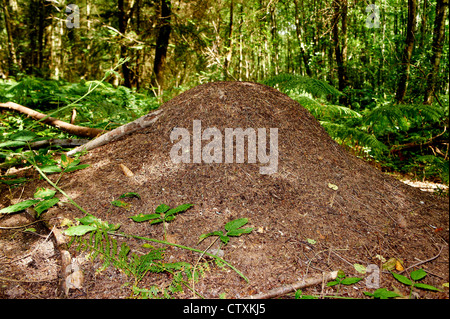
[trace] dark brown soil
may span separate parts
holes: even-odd
[[[247,217],[254,232],[233,238],[223,249],[223,258],[239,270],[249,279],[248,283],[228,267],[221,268],[210,262],[210,268],[195,284],[195,290],[206,298],[243,298],[304,279],[321,272],[342,269],[348,277],[365,277],[355,271],[353,264],[381,264],[377,256],[402,260],[405,268],[437,256],[441,249],[439,257],[419,265],[428,273],[423,282],[440,288],[449,281],[448,259],[449,199],[431,195],[397,181],[348,153],[331,138],[309,112],[287,96],[272,88],[253,83],[219,82],[199,86],[176,97],[162,106],[162,115],[152,126],[92,151],[83,157],[82,162],[90,164],[89,168],[65,175],[58,185],[89,213],[110,223],[121,223],[121,232],[163,240],[163,226],[134,222],[129,217],[133,215],[153,213],[158,205],[164,203],[172,207],[191,202],[193,207],[168,224],[168,241],[204,250],[216,239],[212,237],[196,245],[201,234],[223,229],[224,225],[233,219]],[[192,134],[193,120],[201,120],[202,129],[216,127],[224,134],[225,128],[278,128],[278,171],[270,175],[260,175],[261,163],[198,163],[174,164],[170,157],[171,148],[170,133],[176,127],[185,128]],[[22,265],[16,259],[36,242],[46,239],[11,230],[0,230],[0,298],[63,298],[57,273],[50,272],[35,278],[28,272],[32,266],[42,270],[44,266],[35,261]],[[103,263],[96,261],[83,263],[85,278],[83,289],[70,291],[68,298],[124,298],[131,296],[131,279],[112,267],[102,271],[96,271]],[[10,205],[9,199],[30,199],[39,181],[34,174],[36,183],[12,190],[2,185],[0,207]],[[195,265],[200,255],[180,248],[167,247],[165,262],[186,261]],[[54,221],[63,216],[71,220],[84,215],[68,203],[50,210],[42,216]],[[165,274],[149,274],[138,284],[142,289],[154,285],[167,286],[172,277]],[[363,282],[339,289],[338,296],[365,298],[364,291],[371,291]],[[380,286],[409,295],[409,290],[386,273],[382,273]],[[129,211],[109,204],[125,192],[137,192],[142,198],[126,199],[131,205]],[[448,298],[448,287],[441,292],[417,291],[416,298]],[[333,295],[337,289],[319,286],[303,290],[310,294]],[[24,214],[16,214],[0,219],[0,226],[20,224]],[[141,246],[145,241],[126,240],[135,252],[146,251]],[[192,298],[192,292],[186,288],[184,293],[174,294],[174,298]],[[17,279],[52,280],[36,283],[8,280],[4,277]],[[130,177],[126,177],[118,164],[123,164],[135,174]],[[58,263],[58,253],[41,258]],[[331,189],[329,184],[337,185],[338,190]],[[74,256],[83,254],[71,249]]]

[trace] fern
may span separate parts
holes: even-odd
[[[305,92],[310,94],[315,97],[325,97],[329,95],[334,96],[339,96],[344,94],[335,88],[324,81],[299,75],[283,73],[269,78],[263,81],[261,83],[278,89],[282,92],[287,94],[294,93],[300,93]]]
[[[147,254],[140,256],[133,253],[130,257],[130,247],[123,241],[119,248],[117,239],[112,239],[106,232],[99,230],[97,231],[91,232],[89,238],[79,237],[74,238],[71,244],[71,246],[74,242],[79,245],[75,248],[79,251],[82,251],[90,253],[91,259],[94,260],[98,258],[102,259],[103,261],[102,269],[112,266],[122,270],[126,275],[131,276],[135,279],[135,283],[140,282],[147,272],[161,272],[165,271],[165,265],[159,261],[162,260],[165,249],[153,249]]]
[[[420,125],[423,121],[432,123],[439,121],[442,117],[442,111],[437,107],[430,105],[417,104],[405,105],[395,105],[388,103],[389,104],[380,105],[376,107],[364,116],[364,123],[371,126],[378,135],[382,135],[389,132],[400,130],[407,131],[410,127]]]
[[[365,132],[359,129],[351,127],[341,124],[324,121],[319,122],[335,140],[339,140],[343,142],[348,141],[346,142],[352,146],[358,144],[359,146],[363,146],[371,150],[366,150],[366,152],[370,152],[374,154],[379,154],[388,150],[388,147],[377,139],[374,135]]]

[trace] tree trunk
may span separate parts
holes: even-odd
[[[11,72],[17,64],[17,58],[14,45],[11,26],[10,21],[10,17],[8,8],[6,0],[2,0],[2,6],[4,15],[5,25],[7,35],[8,49],[8,72]]]
[[[154,67],[154,74],[153,85],[158,87],[160,93],[164,86],[164,70],[168,47],[171,30],[171,26],[170,22],[171,18],[171,4],[170,0],[161,0],[161,13],[159,21],[159,32],[157,40],[155,52]]]
[[[402,58],[402,64],[400,68],[400,74],[396,96],[397,103],[403,103],[406,92],[410,72],[411,58],[414,46],[415,40],[416,19],[417,9],[417,0],[408,0],[408,13],[407,34],[404,51]]]
[[[333,3],[334,12],[333,25],[333,37],[336,60],[338,71],[339,90],[342,92],[348,85],[348,81],[346,68],[347,58],[347,0],[334,0]],[[340,40],[338,23],[341,19],[342,40]],[[341,103],[346,104],[347,101],[344,95],[341,99]]]
[[[436,88],[437,76],[439,72],[439,67],[442,53],[445,34],[445,27],[446,9],[449,4],[449,0],[437,0],[435,21],[433,41],[432,49],[431,66],[431,70],[427,78],[427,86],[426,91],[424,97],[424,104],[431,104],[433,100],[433,96]]]
[[[232,41],[233,33],[233,14],[234,0],[230,0],[230,15],[227,33],[227,42],[225,46],[225,49],[227,49],[227,52],[225,57],[223,75],[225,80],[228,78],[228,73],[229,73],[228,69],[231,61],[233,48],[233,39]]]
[[[298,1],[299,0],[295,0],[294,2],[295,6],[295,22],[297,38],[300,50],[300,55],[305,67],[306,74],[310,77],[312,76],[312,75],[309,64],[309,59],[305,52],[304,47],[305,47],[303,39],[303,35],[304,33],[302,25],[303,22],[300,22],[299,14]]]
[[[125,35],[127,26],[128,19],[127,14],[125,10],[124,4],[124,0],[118,0],[119,22],[119,32],[123,35]],[[128,64],[128,62],[126,62],[122,64],[122,70],[124,81],[124,86],[129,88],[131,87],[130,70]],[[120,46],[120,58],[122,59],[126,58],[127,54],[127,49],[126,45],[122,44]]]

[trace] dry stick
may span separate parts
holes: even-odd
[[[308,278],[305,280],[300,281],[295,283],[270,290],[268,292],[259,294],[253,295],[248,298],[252,299],[267,299],[276,297],[301,289],[311,286],[319,284],[323,282],[327,282],[331,280],[335,280],[337,277],[338,271],[332,271],[334,272],[323,273],[322,275]]]
[[[149,126],[157,121],[159,117],[158,114],[162,113],[162,109],[159,109],[151,113],[141,117],[132,122],[128,123],[117,128],[104,134],[93,140],[68,152],[67,155],[70,156],[78,152],[84,151],[88,151],[98,147],[109,143],[125,135],[127,135],[138,130]]]
[[[17,111],[25,114],[33,118],[33,119],[41,121],[42,123],[50,125],[58,128],[62,130],[78,136],[95,137],[105,132],[104,130],[93,128],[79,126],[68,123],[49,116],[13,102],[9,102],[5,103],[0,103],[0,108],[4,108]]]
[[[435,256],[423,261],[421,261],[407,268],[400,272],[400,274],[407,271],[412,268],[416,267],[420,265],[431,261],[439,257],[442,251],[444,246],[441,246],[441,248],[438,254]]]

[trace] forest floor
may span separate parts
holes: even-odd
[[[421,282],[438,287],[440,292],[414,289],[413,298],[449,299],[449,290],[441,285],[449,282],[449,200],[408,185],[375,169],[365,162],[351,155],[333,141],[316,120],[296,102],[272,88],[251,83],[211,83],[185,92],[163,105],[159,119],[151,126],[91,151],[82,157],[82,163],[91,167],[63,175],[58,185],[78,204],[91,214],[106,222],[121,225],[119,230],[126,234],[146,237],[194,248],[201,251],[208,249],[217,237],[210,237],[198,244],[199,235],[223,229],[225,224],[238,218],[249,218],[246,227],[253,227],[253,232],[230,238],[227,245],[220,247],[220,256],[244,275],[248,282],[231,268],[195,251],[134,238],[110,236],[120,244],[125,241],[135,255],[143,255],[150,249],[142,244],[164,248],[164,263],[187,262],[195,266],[200,275],[196,281],[186,280],[183,291],[169,294],[174,298],[245,298],[331,271],[342,270],[347,277],[368,277],[355,271],[354,264],[380,266],[391,258],[401,261],[404,275],[420,267],[428,274]],[[168,272],[156,273],[149,272],[136,284],[141,290],[132,292],[134,280],[118,267],[104,267],[100,257],[93,258],[79,245],[72,245],[68,251],[79,266],[83,275],[78,288],[65,290],[60,287],[64,279],[60,251],[50,230],[67,229],[67,222],[83,217],[83,213],[60,196],[62,203],[41,214],[47,225],[35,223],[36,232],[24,232],[22,228],[8,228],[33,222],[33,218],[25,212],[0,216],[0,298],[116,298],[141,297],[154,286],[162,290],[173,287],[174,276]],[[246,156],[244,163],[173,163],[170,156],[172,145],[170,134],[174,128],[186,128],[191,134],[194,120],[201,120],[202,129],[217,127],[223,134],[226,128],[255,128],[278,128],[278,168],[276,173],[269,175],[260,174],[260,168],[269,164],[249,163]],[[32,197],[37,187],[48,187],[33,170],[20,172],[30,181],[15,189],[0,183],[0,208]],[[129,216],[154,213],[157,206],[163,203],[173,207],[187,203],[194,206],[167,224],[166,238],[162,224],[136,223]],[[349,286],[331,287],[320,284],[301,290],[307,295],[369,298],[363,293],[375,291],[363,280]],[[380,271],[379,286],[409,297],[410,289],[393,278],[389,271]],[[114,206],[110,203],[129,191],[139,194],[140,198],[125,198],[128,208]],[[134,175],[126,176],[118,164],[126,166]],[[218,248],[219,239],[210,249]],[[292,294],[279,297],[293,298]]]

